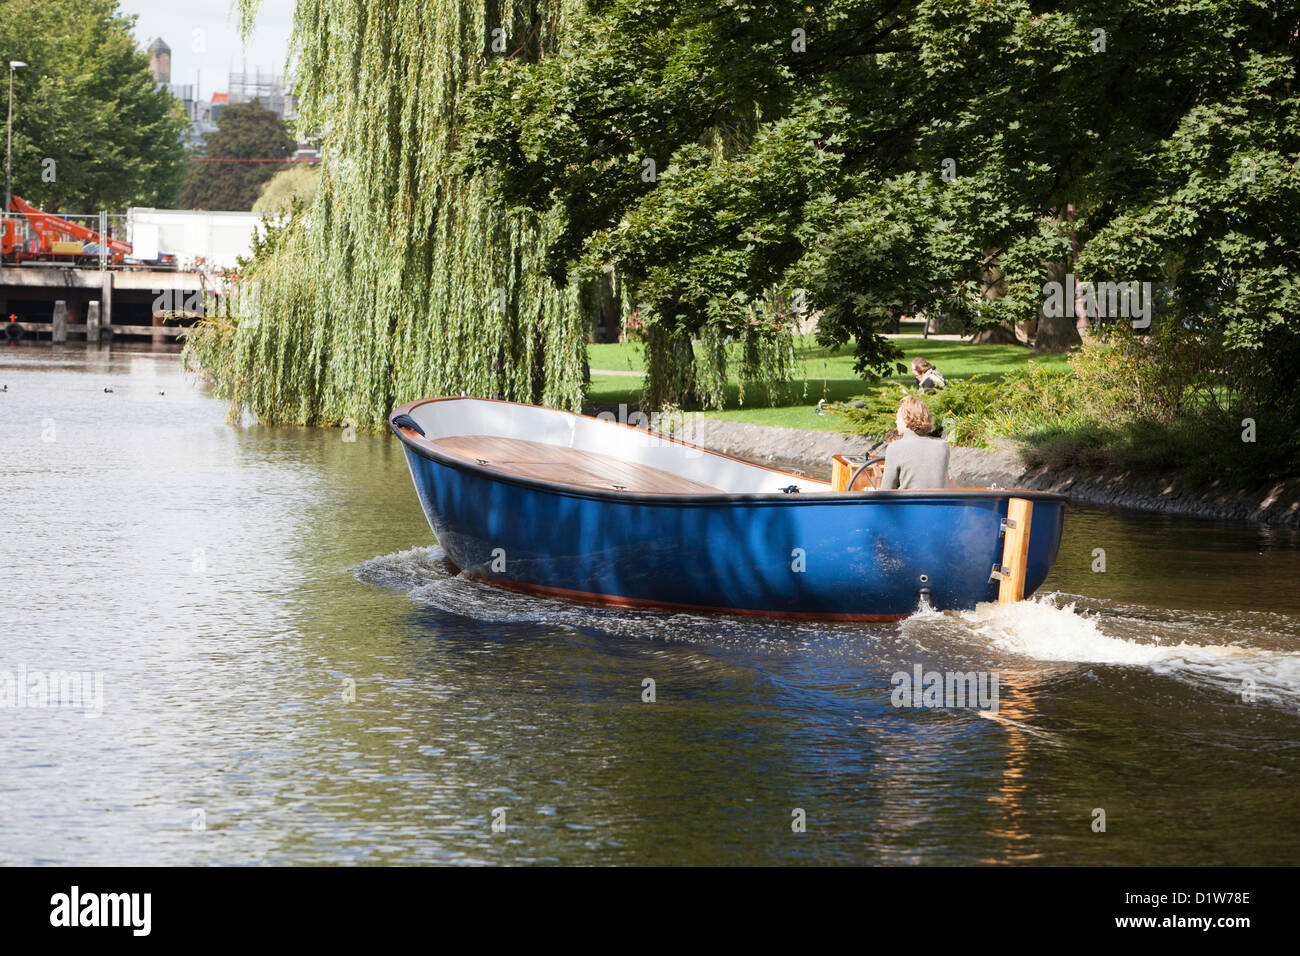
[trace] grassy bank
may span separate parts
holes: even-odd
[[[728,386],[726,408],[704,413],[709,417],[750,423],[829,431],[844,431],[848,427],[843,419],[833,415],[815,415],[813,410],[822,398],[831,403],[843,402],[863,393],[869,385],[853,372],[854,361],[851,346],[836,352],[818,344],[814,336],[801,336],[796,339],[797,376],[791,384],[771,397],[765,389],[747,388],[742,398],[739,382],[733,377]],[[1017,346],[973,345],[955,340],[925,339],[917,333],[896,338],[907,359],[920,354],[939,368],[949,381],[967,380],[979,375],[997,377],[1026,368],[1030,362],[1048,369],[1065,370],[1065,356],[1033,357],[1028,349]],[[644,372],[644,347],[637,343],[589,345],[588,355],[592,373],[587,405],[613,405],[638,402],[641,394],[641,381],[634,376],[601,374],[601,370],[617,372]],[[896,386],[913,383],[910,375],[884,380]],[[904,323],[906,333],[910,324],[919,333],[919,323]]]
[[[927,398],[937,422],[959,444],[980,448],[1007,439],[1019,446],[1028,464],[1101,473],[1177,474],[1193,484],[1250,488],[1289,477],[1300,471],[1300,439],[1281,411],[1259,406],[1240,387],[1243,370],[1229,367],[1214,340],[1171,329],[1149,335],[1109,334],[1068,355],[1036,356],[1021,346],[976,346],[957,340],[905,335],[896,338],[907,360],[921,354],[944,373],[949,387]],[[742,389],[734,377],[728,386],[726,408],[703,413],[717,419],[822,431],[850,431],[880,439],[891,426],[900,396],[915,391],[910,374],[871,384],[854,375],[852,349],[829,350],[807,335],[796,340],[797,378],[772,398],[764,389]],[[640,344],[590,345],[592,376],[588,405],[632,404],[641,398],[640,378],[625,374],[644,371],[644,353]],[[813,414],[820,399],[837,406],[828,415]]]
[[[1213,339],[1166,332],[1143,336],[1122,330],[1091,341],[1068,356],[1051,363],[1031,362],[999,374],[948,377],[948,388],[926,398],[938,425],[957,444],[982,447],[1004,438],[1017,443],[1028,465],[1110,474],[1175,474],[1194,485],[1247,489],[1289,478],[1300,469],[1300,438],[1287,421],[1285,410],[1262,405],[1241,388],[1242,370],[1230,367]],[[893,425],[896,407],[905,390],[893,383],[865,390],[851,403],[838,408],[833,416],[854,432],[880,439]]]

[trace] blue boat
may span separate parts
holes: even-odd
[[[473,398],[432,398],[404,404],[393,411],[389,423],[402,442],[419,500],[447,559],[464,575],[508,589],[558,598],[617,606],[822,620],[889,621],[909,616],[924,600],[937,609],[966,609],[997,598],[1010,568],[1005,562],[1010,507],[1033,507],[1022,541],[1018,581],[1027,597],[1043,583],[1055,559],[1063,532],[1064,496],[1025,490],[971,489],[833,491],[830,483],[752,464],[650,431],[612,421],[524,404]]]

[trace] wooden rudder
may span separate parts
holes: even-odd
[[[1004,603],[1019,601],[1024,598],[1033,504],[1030,500],[1011,497],[1008,501],[1008,515],[1004,525],[1004,543],[998,601]]]

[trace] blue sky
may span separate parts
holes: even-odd
[[[239,36],[236,17],[229,0],[119,0],[122,13],[137,15],[135,33],[142,47],[156,37],[161,37],[172,50],[172,83],[198,83],[200,98],[209,99],[214,91],[226,91],[228,74],[233,70],[283,72],[292,22],[294,0],[262,0],[254,34],[245,50]]]

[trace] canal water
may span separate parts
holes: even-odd
[[[422,516],[396,440],[340,430],[230,426],[224,405],[183,375],[176,352],[24,345],[0,353],[0,864],[774,864],[778,863],[1289,864],[1300,862],[1300,541],[1295,533],[1253,525],[1071,509],[1058,565],[1034,601],[961,613],[923,613],[889,626],[808,625],[580,608],[496,591],[449,574]],[[894,706],[895,674],[997,671],[998,708]]]

